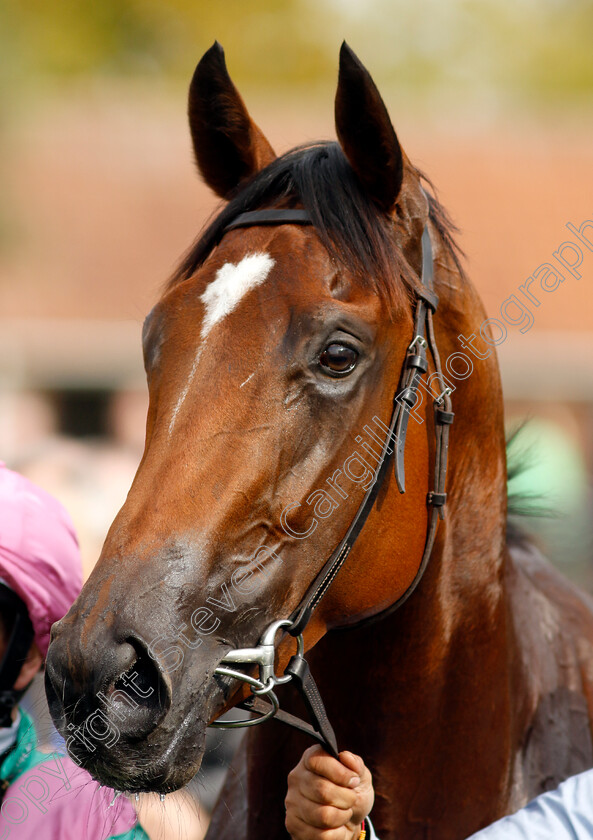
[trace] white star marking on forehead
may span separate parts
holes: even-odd
[[[244,257],[238,264],[227,263],[218,269],[215,278],[200,297],[206,308],[201,333],[202,340],[206,337],[214,325],[228,315],[237,305],[247,292],[264,282],[275,263],[273,259],[267,253],[255,253]]]
[[[205,339],[214,325],[220,321],[234,309],[247,292],[264,282],[275,262],[267,253],[255,253],[244,257],[238,264],[226,263],[216,273],[215,279],[210,283],[200,298],[206,307],[201,331],[201,339]],[[203,344],[197,352],[185,385],[175,404],[169,424],[169,438],[172,433],[180,410],[188,394],[196,373],[203,348]]]

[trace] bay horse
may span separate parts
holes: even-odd
[[[256,645],[272,623],[300,616],[306,654],[341,746],[361,754],[373,772],[377,796],[372,817],[381,838],[459,840],[592,763],[593,603],[555,573],[527,543],[508,543],[505,446],[501,386],[494,345],[477,292],[464,274],[447,215],[400,145],[383,101],[370,75],[347,45],[342,45],[335,109],[338,141],[303,146],[279,157],[251,118],[226,69],[223,51],[217,43],[200,60],[189,89],[189,119],[198,168],[208,185],[228,202],[193,246],[144,324],[143,345],[150,397],[144,454],[126,501],[108,533],[100,559],[70,613],[54,627],[45,676],[51,713],[73,757],[103,783],[127,792],[175,790],[187,783],[201,766],[207,725],[250,695],[245,681],[221,675],[221,661]],[[285,839],[283,802],[287,775],[309,742],[303,734],[272,721],[248,730],[215,810],[209,836],[218,840]],[[326,576],[327,565],[351,530],[369,493],[374,494],[356,538]],[[275,647],[275,674],[281,674],[296,646],[291,634],[284,634]],[[298,713],[297,702],[284,687],[283,707]],[[324,598],[311,598],[321,574]]]

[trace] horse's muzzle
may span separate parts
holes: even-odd
[[[62,634],[60,627],[54,629],[54,637],[49,649],[46,665],[46,690],[50,711],[56,726],[66,740],[69,751],[84,765],[91,761],[94,753],[100,754],[120,741],[133,742],[147,738],[159,724],[170,708],[172,695],[170,680],[154,658],[149,655],[148,647],[134,635],[126,634],[120,642],[113,641],[107,629],[102,640],[94,639],[93,650],[83,651],[82,644],[72,644],[72,627]],[[98,656],[98,645],[102,650]]]

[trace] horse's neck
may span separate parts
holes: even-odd
[[[339,746],[366,755],[377,776],[380,793],[375,811],[386,836],[396,836],[404,823],[443,824],[443,815],[450,814],[451,837],[465,836],[477,828],[476,820],[497,817],[506,804],[515,742],[510,692],[514,637],[509,623],[506,584],[506,475],[501,386],[494,352],[481,361],[473,357],[474,370],[466,380],[458,381],[452,398],[456,417],[450,438],[447,517],[442,521],[427,572],[415,593],[398,612],[375,624],[356,630],[330,633],[311,651],[311,660],[338,733]],[[457,336],[462,333],[468,338],[485,317],[474,290],[460,287],[441,292],[442,314],[437,322],[437,339],[443,360],[461,349]],[[399,791],[394,806],[393,790]]]
[[[433,564],[420,588],[401,611],[368,628],[330,633],[311,651],[311,664],[338,735],[339,747],[363,755],[374,773],[378,794],[374,811],[381,837],[398,837],[409,824],[451,826],[451,835],[438,833],[439,837],[466,837],[486,818],[493,820],[504,813],[515,747],[512,705],[510,699],[509,651],[514,643],[508,626],[505,591],[480,594],[468,605],[469,592],[452,592],[448,585],[438,586],[439,559]]]

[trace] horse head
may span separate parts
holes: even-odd
[[[198,169],[211,188],[228,203],[196,242],[144,323],[143,346],[150,398],[144,454],[125,503],[111,527],[97,565],[67,616],[54,627],[47,665],[47,689],[52,715],[73,757],[103,783],[130,791],[170,791],[186,783],[201,766],[206,726],[247,695],[245,684],[215,673],[228,651],[255,645],[271,622],[294,615],[310,586],[349,527],[374,477],[414,329],[414,303],[421,280],[423,230],[429,234],[439,275],[440,319],[436,325],[439,345],[449,352],[446,378],[463,400],[467,434],[478,452],[500,415],[485,424],[482,437],[469,428],[484,396],[500,386],[490,361],[468,386],[467,354],[458,353],[457,334],[474,331],[481,311],[476,294],[460,282],[460,269],[440,205],[423,190],[422,177],[403,153],[384,104],[368,72],[346,45],[342,46],[335,110],[338,141],[303,146],[278,157],[250,116],[226,69],[222,49],[216,43],[198,63],[189,92],[189,119]],[[307,650],[329,630],[363,621],[396,603],[416,578],[425,547],[434,440],[433,404],[426,391],[417,393],[407,428],[405,494],[390,469],[359,538],[303,632]],[[241,214],[286,209],[294,214],[287,223],[234,225]],[[278,643],[276,671],[281,672],[295,648],[288,635]],[[504,481],[504,468],[495,458],[482,481]],[[470,503],[480,507],[486,499],[478,494]],[[313,224],[297,223],[300,210]]]

